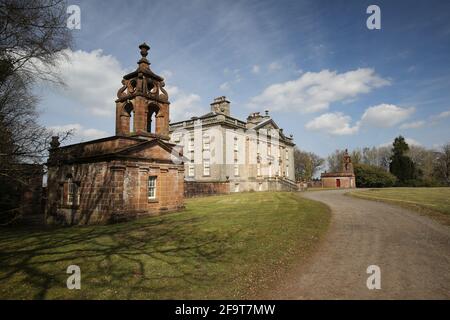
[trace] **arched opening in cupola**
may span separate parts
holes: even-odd
[[[129,133],[131,133],[135,131],[134,128],[134,109],[132,104],[131,103],[127,103],[129,104],[125,105],[124,109],[128,115],[129,116],[128,125]]]
[[[152,133],[156,133],[156,117],[160,109],[156,104],[151,104],[148,106],[147,119],[147,132]]]

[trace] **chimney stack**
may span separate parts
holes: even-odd
[[[214,98],[214,101],[210,104],[211,106],[211,111],[213,112],[220,113],[225,115],[230,116],[230,101],[227,100],[225,96],[221,96],[221,97]]]

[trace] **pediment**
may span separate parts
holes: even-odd
[[[271,119],[269,119],[260,123],[254,127],[255,130],[264,129],[268,130],[273,129],[279,129],[278,125]]]
[[[133,146],[124,149],[117,152],[116,154],[123,156],[128,156],[132,158],[141,158],[157,160],[164,161],[164,162],[173,160],[173,156],[177,156],[178,154],[177,149],[178,147],[174,145],[166,143],[158,139],[154,139],[154,140],[143,142]],[[180,156],[177,157],[180,158]]]

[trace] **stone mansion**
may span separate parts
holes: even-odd
[[[182,146],[185,159],[185,196],[194,196],[200,194],[248,191],[288,190],[296,190],[294,166],[294,144],[292,136],[286,136],[282,130],[269,115],[267,110],[263,116],[258,112],[251,113],[245,122],[231,116],[230,102],[223,96],[214,99],[211,105],[211,111],[199,117],[194,117],[188,120],[171,123],[169,127],[172,143]]]

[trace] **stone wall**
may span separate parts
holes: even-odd
[[[184,181],[184,193],[185,197],[189,198],[193,197],[213,195],[222,194],[226,194],[230,193],[230,182],[206,182]]]
[[[336,187],[343,188],[355,188],[354,177],[322,177],[322,183],[324,188],[338,188]],[[339,187],[337,181],[339,178]]]
[[[183,207],[184,200],[183,196],[184,188],[183,182],[184,178],[183,165],[155,164],[136,161],[123,160],[121,161],[109,161],[64,165],[49,168],[48,183],[48,199],[46,215],[46,223],[56,223],[72,225],[77,224],[103,223],[127,220],[144,215],[155,215],[165,212],[178,210]],[[67,191],[65,184],[69,176],[77,186],[78,192],[73,204],[65,204],[65,199]],[[156,199],[148,199],[148,176],[156,176]]]
[[[281,179],[269,179],[268,182],[268,191],[290,191],[288,192],[298,191],[298,187],[296,183],[291,182],[287,180]]]
[[[197,197],[212,195],[225,194],[241,192],[275,191],[298,191],[298,185],[287,180],[279,179],[273,179],[262,179],[257,181],[237,180],[231,180],[227,182],[213,182],[185,181],[184,185],[185,195],[186,198]]]
[[[323,184],[321,180],[312,180],[307,182],[307,187],[310,188],[322,188],[323,186]]]

